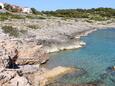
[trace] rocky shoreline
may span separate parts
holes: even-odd
[[[109,23],[108,25],[107,21],[103,22],[99,22],[91,23],[86,22],[85,19],[78,19],[77,21],[73,20],[66,20],[66,21],[59,18],[56,18],[52,19],[48,19],[42,20],[38,19],[16,20],[11,20],[1,21],[0,32],[0,78],[1,86],[22,86],[23,83],[23,86],[45,86],[47,84],[49,77],[54,76],[52,77],[56,77],[61,74],[63,74],[69,73],[64,71],[69,68],[63,67],[57,67],[57,69],[47,70],[49,69],[41,68],[40,65],[48,61],[49,60],[48,53],[55,52],[62,50],[64,50],[80,48],[86,45],[86,43],[81,40],[80,37],[82,36],[86,36],[91,33],[99,29],[102,29],[111,28],[115,27],[115,22]],[[9,34],[4,32],[3,26],[9,26],[16,27],[14,28],[18,31],[22,30],[26,32],[17,37],[9,36]],[[10,56],[10,60],[14,62],[19,68],[5,68],[9,62],[9,58]],[[80,86],[96,86],[98,85],[88,84],[86,85],[77,85]],[[56,71],[59,70],[57,76],[56,73],[55,71],[53,75],[51,75],[52,70]],[[36,76],[39,76],[39,80],[38,77],[33,83],[32,79]],[[42,76],[48,73],[49,75],[47,78]],[[42,85],[41,85],[38,83],[36,82],[41,82]],[[34,28],[32,28],[32,25],[34,25]],[[74,85],[68,85],[71,86],[76,86]],[[33,85],[36,83],[37,83],[37,85]],[[57,83],[57,86],[58,86],[59,83]],[[36,26],[37,28],[37,29],[35,28]],[[68,70],[69,72],[71,71],[69,70]]]
[[[54,52],[62,50],[66,50],[71,49],[80,48],[85,45],[86,45],[80,38],[81,36],[85,36],[92,32],[97,30],[99,29],[110,28],[115,27],[114,21],[112,19],[111,21],[113,21],[112,23],[108,23],[106,22],[111,22],[109,21],[111,20],[100,22],[89,23],[84,19],[77,19],[77,21],[73,19],[74,20],[70,19],[66,20],[66,21],[59,18],[53,18],[51,19],[47,19],[43,20],[37,19],[30,19],[22,20],[24,19],[14,20],[9,20],[1,22],[1,27],[4,26],[12,26],[16,28],[20,31],[20,29],[22,29],[26,32],[25,33],[21,35],[21,40],[23,39],[29,42],[33,42],[39,45],[40,45],[44,46],[41,48],[44,49],[47,53]],[[33,29],[32,27],[33,25]]]

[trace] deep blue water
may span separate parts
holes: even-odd
[[[115,72],[113,71],[109,71],[108,73],[107,68],[110,67],[111,67],[115,65],[115,29],[106,29],[104,30],[99,30],[90,34],[87,36],[86,37],[82,37],[81,40],[85,41],[87,45],[84,47],[80,49],[76,49],[72,50],[62,51],[57,53],[53,53],[49,56],[51,57],[47,64],[47,67],[52,68],[58,66],[67,66],[71,67],[72,66],[80,68],[82,68],[87,71],[87,73],[79,77],[67,78],[63,81],[68,82],[75,83],[79,84],[80,83],[87,83],[91,82],[98,81],[98,80],[103,82],[104,84],[104,86],[115,86]]]

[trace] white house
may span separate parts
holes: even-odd
[[[0,2],[0,6],[3,10],[4,6],[4,3]]]
[[[31,13],[31,11],[32,13],[31,8],[25,7],[23,9],[22,7],[22,12],[25,13]]]

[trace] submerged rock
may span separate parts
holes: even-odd
[[[58,82],[51,83],[46,86],[105,86],[101,81],[97,81],[86,83],[81,84],[73,83],[68,83],[60,82],[56,81]]]
[[[73,84],[65,83],[61,83],[55,82],[57,83],[53,83],[46,86],[99,86],[101,85],[95,84]]]
[[[113,65],[112,67],[108,67],[106,70],[107,73],[115,72],[115,67]]]
[[[64,67],[58,66],[60,67],[57,67],[51,70],[47,71],[40,75],[41,74],[37,73],[34,74],[35,78],[34,77],[35,82],[35,86],[37,86],[39,84],[41,86],[45,86],[52,82],[53,82],[60,77],[64,76],[65,74],[69,74],[73,72],[79,72],[80,69],[73,68],[69,67]]]

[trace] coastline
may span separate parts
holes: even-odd
[[[28,74],[27,77],[30,76],[29,73],[32,72],[34,74],[36,72],[38,72],[39,76],[44,73],[51,70],[49,70],[40,68],[39,65],[46,62],[49,58],[47,57],[47,53],[51,53],[60,51],[65,50],[74,49],[78,49],[86,45],[87,44],[80,39],[82,36],[86,36],[91,33],[100,29],[104,29],[113,28],[115,27],[115,23],[107,24],[89,23],[81,20],[76,22],[72,20],[66,21],[58,19],[49,19],[45,20],[26,20],[27,24],[25,22],[24,26],[23,25],[21,19],[19,23],[18,21],[20,20],[11,21],[9,25],[13,26],[19,30],[23,28],[23,30],[27,30],[27,32],[20,37],[18,38],[14,37],[10,37],[9,35],[5,33],[0,28],[0,43],[1,51],[0,53],[2,59],[3,55],[2,56],[1,52],[4,53],[2,50],[3,46],[4,45],[7,50],[10,51],[12,50],[11,56],[14,56],[15,54],[14,50],[16,47],[19,51],[19,57],[22,57],[22,62],[19,58],[19,64],[22,64],[22,67],[24,67],[24,73],[26,69]],[[38,25],[43,25],[43,28],[41,29],[35,29],[29,28],[26,26],[25,25],[34,25],[34,24],[40,26]],[[16,75],[15,78],[12,78],[15,80],[17,76],[21,79],[21,78],[20,74],[17,74],[18,71],[14,69],[13,70],[17,73],[13,74]],[[3,25],[7,25],[8,24],[6,23],[10,21],[5,21],[4,23],[3,21]],[[45,81],[46,80],[47,82],[47,79],[43,79],[43,83],[46,84]],[[8,72],[9,71],[4,71],[2,72],[0,72],[0,73],[4,74],[4,72]],[[30,77],[30,80],[35,76],[33,75],[33,77]],[[34,64],[39,64],[36,66],[34,66]],[[18,25],[17,26],[17,21],[18,23]],[[33,69],[37,69],[35,70],[33,70]],[[60,72],[59,72],[60,74],[62,73]],[[30,81],[29,80],[25,80],[28,81]],[[22,26],[19,25],[21,25],[22,23]],[[0,27],[1,28],[2,28],[2,26]],[[57,68],[56,71],[58,70]],[[24,75],[23,77],[25,78]],[[12,48],[11,46],[12,44]],[[40,54],[41,52],[41,56]],[[12,72],[11,70],[10,72]],[[33,22],[34,21],[36,22]]]
[[[59,18],[56,18],[52,19],[47,19],[43,20],[37,19],[27,19],[25,20],[25,24],[23,24],[23,20],[21,19],[16,20],[11,20],[11,23],[9,20],[1,22],[0,24],[4,26],[9,26],[9,25],[16,28],[18,30],[22,29],[23,26],[23,30],[26,31],[26,32],[19,37],[17,38],[9,36],[9,34],[4,33],[1,28],[3,27],[1,25],[0,30],[0,34],[1,38],[0,42],[5,41],[7,44],[8,40],[12,42],[18,42],[20,45],[19,41],[23,43],[24,44],[29,45],[27,44],[31,45],[31,44],[35,46],[39,46],[44,52],[49,53],[57,52],[65,50],[76,49],[82,48],[82,47],[86,46],[86,43],[83,41],[81,39],[82,36],[86,36],[91,33],[100,29],[105,29],[114,28],[115,26],[115,22],[107,23],[110,20],[101,22],[101,21],[90,23],[86,22],[86,20],[80,19],[79,18],[77,22],[74,20],[70,20],[72,19],[66,20],[66,21]],[[26,27],[29,25],[42,25],[42,29],[34,29]],[[14,45],[18,46],[17,44]],[[44,60],[47,61],[47,60],[48,59]]]
[[[74,42],[71,41],[71,39],[69,41],[71,41],[71,43],[66,42],[66,43],[59,44],[59,45],[57,44],[57,45],[52,45],[52,47],[50,46],[49,48],[47,45],[46,47],[43,47],[44,50],[45,50],[47,53],[54,53],[55,52],[63,51],[64,50],[78,49],[83,47],[86,46],[86,43],[80,39],[82,36],[88,36],[90,33],[94,32],[100,29],[97,29],[95,28],[95,29],[90,29],[91,30],[83,31],[83,32],[80,32],[80,34],[79,33],[77,34],[77,33],[74,33],[75,36],[74,37],[75,39],[74,39]],[[102,29],[106,29],[106,28],[102,28]],[[76,35],[75,35],[76,34]],[[79,35],[78,35],[79,34]]]
[[[97,27],[91,27],[96,29],[92,29],[90,28],[90,30],[81,32],[81,34],[78,35],[77,33],[76,35],[75,38],[79,39],[79,41],[76,41],[76,43],[73,43],[73,44],[72,43],[70,44],[67,42],[67,44],[65,42],[64,45],[62,44],[60,46],[59,45],[56,46],[56,45],[52,47],[49,48],[49,47],[46,47],[45,50],[47,53],[59,52],[59,51],[63,51],[64,50],[78,49],[83,47],[86,46],[86,43],[83,41],[81,40],[80,39],[82,36],[87,36],[93,32],[97,31],[97,30],[100,30],[100,29],[109,29],[109,28],[115,28],[115,26],[114,25],[107,26],[106,24],[105,26],[97,26]],[[65,46],[66,44],[67,46]],[[76,39],[75,39],[76,40]],[[70,40],[71,41],[71,40]],[[68,44],[68,45],[67,44]]]
[[[73,19],[63,20],[59,18],[56,18],[52,19],[47,19],[43,20],[39,19],[26,19],[24,24],[24,20],[22,19],[17,19],[19,20],[13,19],[10,22],[9,20],[1,22],[1,29],[3,25],[4,26],[12,26],[16,28],[18,28],[19,32],[22,28],[26,33],[24,34],[19,38],[16,39],[24,40],[24,41],[36,43],[36,44],[41,46],[42,45],[43,50],[47,52],[47,53],[58,52],[63,50],[76,49],[80,48],[86,45],[86,43],[81,40],[80,37],[82,36],[86,36],[91,33],[99,29],[105,29],[115,27],[115,23],[114,22],[108,23],[106,22],[110,22],[110,20],[106,21],[96,21],[92,23],[87,22],[86,19],[77,19],[77,21],[76,21]],[[33,26],[32,25],[40,28],[34,29],[27,27],[29,26]],[[9,37],[12,39],[14,39],[14,36],[13,38]],[[8,37],[8,34],[7,35]]]
[[[87,70],[87,74],[80,77],[81,78],[77,78],[74,80],[71,78],[69,78],[70,83],[72,79],[74,81],[72,82],[83,83],[87,83],[94,82],[99,80],[100,82],[102,81],[104,85],[107,84],[109,84],[111,86],[111,84],[110,82],[106,82],[104,78],[100,80],[99,78],[102,77],[105,72],[109,68],[113,67],[114,63],[113,63],[111,59],[114,59],[113,55],[115,55],[115,54],[113,54],[115,50],[113,46],[114,46],[115,30],[115,28],[106,29],[104,28],[105,29],[100,29],[97,31],[92,33],[86,37],[81,38],[88,43],[86,47],[78,50],[77,49],[73,50],[64,51],[56,53],[52,53],[51,56],[51,60],[49,60],[49,61],[46,65],[47,67],[52,68],[53,68],[59,65],[65,65],[69,66],[71,65],[77,67],[82,68],[86,70]],[[108,77],[112,76],[114,80],[114,76],[110,75],[108,75]],[[64,78],[63,81],[66,79],[68,79],[68,78]],[[111,60],[111,61],[108,62],[108,60]],[[108,57],[109,55],[109,59]],[[107,64],[109,63],[109,65]],[[97,83],[99,83],[98,81]],[[100,69],[97,69],[98,68]],[[90,76],[87,76],[88,75]],[[83,78],[84,77],[86,78]],[[88,80],[90,81],[87,81]],[[114,83],[113,84],[114,86]]]

